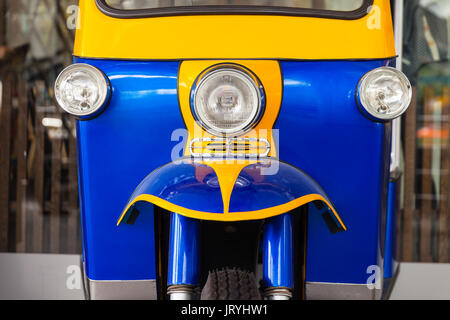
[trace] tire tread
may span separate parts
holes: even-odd
[[[256,279],[253,273],[235,268],[224,268],[224,269],[209,271],[208,278],[201,293],[201,300],[260,300],[261,298],[256,282]]]

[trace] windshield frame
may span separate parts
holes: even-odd
[[[104,0],[96,0],[97,7],[105,14],[111,17],[129,19],[154,17],[175,16],[198,15],[278,15],[285,16],[312,17],[349,20],[353,20],[361,18],[367,15],[374,0],[364,0],[360,8],[352,11],[340,11],[316,9],[304,8],[297,8],[270,6],[234,6],[230,5],[202,6],[186,6],[159,8],[153,8],[133,10],[123,10],[110,7]]]

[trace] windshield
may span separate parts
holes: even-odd
[[[237,7],[273,7],[284,8],[307,9],[314,9],[319,10],[348,12],[360,9],[367,1],[363,0],[102,0],[111,8],[122,10],[133,10],[152,9],[165,8],[188,7],[207,7],[205,6],[222,7],[230,6]]]

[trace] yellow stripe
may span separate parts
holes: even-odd
[[[213,15],[156,17],[136,19],[119,19],[110,17],[100,12],[96,6],[94,0],[80,0],[79,21],[79,28],[76,33],[74,52],[76,56],[96,58],[140,59],[358,59],[375,59],[395,56],[395,48],[389,0],[374,0],[375,9],[362,19],[350,20],[268,15]]]
[[[123,212],[117,223],[117,227],[121,223],[126,213],[134,203],[141,201],[149,202],[171,212],[175,212],[184,216],[197,219],[219,221],[230,221],[253,220],[263,219],[267,218],[288,212],[305,204],[313,201],[320,200],[326,203],[331,210],[343,229],[348,230],[344,224],[332,205],[322,196],[318,194],[310,194],[291,201],[285,204],[272,207],[256,211],[242,212],[237,212],[215,213],[205,212],[188,209],[171,203],[165,200],[152,195],[142,194],[134,199],[126,208]]]
[[[272,129],[280,110],[282,98],[282,77],[280,67],[278,61],[264,60],[229,61],[217,60],[208,60],[206,61],[184,61],[180,66],[178,82],[178,93],[181,112],[189,134],[186,143],[185,152],[185,156],[191,156],[188,146],[191,140],[195,138],[213,138],[213,136],[205,131],[195,120],[191,112],[190,97],[193,84],[199,75],[205,70],[216,64],[223,63],[234,63],[239,64],[252,71],[258,78],[261,82],[264,88],[266,96],[266,109],[262,118],[258,125],[240,138],[264,138],[268,140],[271,145],[271,150],[268,156],[276,157],[276,148],[275,141],[272,134]],[[213,168],[218,178],[222,194],[224,210],[228,212],[229,200],[237,178],[239,174],[244,167],[253,163],[258,162],[253,160],[216,160],[214,161],[208,161],[203,163]]]

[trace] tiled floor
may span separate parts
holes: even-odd
[[[29,254],[0,253],[0,300],[7,300],[11,299],[16,300],[28,299],[35,300],[77,300],[84,299],[84,295],[80,264],[80,256],[76,255]]]
[[[443,300],[450,300],[450,264],[426,263],[401,263],[397,280],[393,288],[390,298],[390,300]]]
[[[84,299],[82,276],[80,265],[80,256],[74,255],[28,254],[0,253],[0,300],[17,299],[29,299],[50,300],[54,299],[75,300]],[[390,297],[391,300],[408,299],[450,299],[450,264],[416,263],[401,263],[400,270],[397,280]]]

